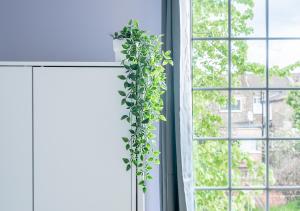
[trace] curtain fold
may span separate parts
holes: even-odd
[[[166,68],[167,78],[167,85],[168,89],[164,97],[165,107],[163,111],[168,121],[160,123],[160,137],[161,159],[161,211],[194,211],[192,164],[192,117],[191,66],[190,45],[191,40],[190,29],[190,0],[163,0],[162,29],[164,35],[165,50],[171,50],[175,66]]]

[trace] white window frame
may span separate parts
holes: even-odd
[[[235,96],[235,100],[238,102],[239,100],[239,109],[233,109],[233,107],[231,104],[231,112],[241,113],[243,110],[243,97],[241,97],[237,96],[236,98]],[[225,109],[225,107],[220,107],[219,110],[221,113],[226,113],[230,110],[228,110],[228,105]]]
[[[255,95],[253,97],[253,105],[252,103],[253,108],[252,111],[253,109],[253,114],[262,114],[263,112],[264,107],[263,103],[261,99],[261,96]],[[256,102],[257,98],[260,103],[258,103]]]
[[[258,139],[265,142],[266,147],[265,152],[265,161],[266,168],[265,172],[266,182],[262,187],[236,187],[232,185],[232,156],[229,152],[228,158],[229,165],[228,174],[228,187],[194,187],[195,191],[228,191],[228,197],[229,211],[232,211],[232,195],[233,191],[254,190],[262,190],[266,192],[265,210],[270,211],[270,191],[277,191],[300,190],[300,185],[292,186],[273,186],[270,181],[269,168],[269,151],[270,149],[269,144],[271,141],[282,140],[280,141],[300,140],[300,137],[289,138],[281,137],[270,137],[269,127],[270,127],[269,123],[272,118],[272,110],[269,96],[270,90],[300,90],[300,87],[269,87],[269,80],[270,76],[269,71],[269,44],[270,40],[300,40],[300,37],[269,37],[269,2],[272,3],[270,0],[266,0],[265,15],[266,22],[265,27],[266,35],[263,37],[232,37],[231,28],[231,0],[228,0],[228,35],[224,37],[192,37],[191,40],[196,41],[202,40],[206,41],[221,40],[228,41],[228,78],[229,84],[228,87],[193,87],[192,92],[207,90],[216,91],[228,91],[228,105],[231,105],[233,91],[244,90],[252,91],[253,90],[260,90],[266,93],[264,105],[269,105],[264,108],[266,112],[266,136]],[[266,71],[265,76],[265,87],[233,87],[230,83],[232,81],[231,74],[233,71],[231,58],[232,54],[231,43],[235,40],[261,40],[266,42],[266,62],[265,67]],[[217,140],[227,140],[230,153],[232,145],[232,141],[239,139],[248,141],[255,140],[253,137],[240,138],[236,137],[232,137],[231,130],[231,113],[236,112],[230,109],[220,109],[221,112],[228,112],[228,137],[194,137],[194,141]]]

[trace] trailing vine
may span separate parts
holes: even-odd
[[[114,33],[113,37],[124,40],[122,53],[126,56],[122,63],[126,70],[124,75],[119,75],[118,78],[124,81],[124,90],[117,91],[122,97],[121,104],[125,106],[128,112],[120,118],[126,121],[130,124],[129,137],[122,137],[126,149],[129,153],[129,158],[122,158],[126,166],[126,170],[130,170],[131,168],[135,167],[139,186],[146,192],[146,181],[152,179],[151,172],[153,164],[160,164],[159,157],[160,152],[156,148],[156,144],[154,132],[156,128],[153,124],[158,121],[166,121],[166,119],[161,113],[163,106],[163,101],[161,97],[166,92],[166,78],[164,65],[173,64],[169,51],[164,52],[161,48],[162,47],[161,36],[151,35],[140,29],[137,21],[130,20],[128,24],[119,32]]]

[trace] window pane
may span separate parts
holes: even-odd
[[[273,90],[269,92],[269,127],[270,137],[300,137],[300,91],[296,90],[289,90],[291,91],[283,90]]]
[[[270,39],[268,49],[265,40],[256,39],[244,40],[243,37],[266,37],[266,0],[193,0],[193,28],[192,37],[205,39],[194,39],[192,64],[193,72],[193,131],[195,139],[193,146],[193,161],[195,186],[199,188],[195,192],[196,211],[229,210],[227,184],[232,184],[233,189],[231,193],[231,210],[240,211],[261,211],[266,209],[266,191],[269,191],[270,210],[300,210],[300,190],[273,190],[272,186],[300,186],[300,140],[292,140],[300,137],[300,91],[292,88],[300,88],[300,40],[294,39],[283,39],[287,37],[300,37],[300,0],[269,0],[269,37],[282,37],[278,40]],[[235,38],[230,41],[231,45],[231,58],[228,58],[228,40],[222,40],[212,38],[228,38],[228,2],[231,2],[231,35]],[[225,187],[226,191],[220,190],[198,190],[202,187]],[[266,57],[267,49],[269,57],[269,78],[266,78]],[[269,168],[269,179],[271,190],[266,187],[266,174],[267,164]],[[269,144],[268,164],[266,157],[266,137],[270,137]],[[236,186],[240,189],[248,189],[245,187],[266,188],[263,190],[235,190]],[[228,173],[228,168],[229,158],[232,166],[230,179]],[[228,135],[231,139],[231,155],[228,150]],[[229,77],[228,60],[231,60],[231,76]],[[228,93],[231,93],[231,102],[229,102]],[[271,89],[267,91],[267,81]],[[238,88],[249,88],[246,90],[238,90]],[[231,79],[230,87],[227,78]],[[199,140],[204,137],[210,140]],[[230,117],[228,121],[229,110],[231,111]],[[288,137],[289,140],[281,140]]]
[[[300,5],[300,1],[298,0],[272,0],[269,5],[269,9],[270,31],[270,36],[273,37],[280,36],[278,37],[283,37],[287,36],[294,37],[300,36],[300,15],[299,11]]]
[[[260,138],[266,136],[265,132],[266,130],[265,124],[266,118],[266,95],[265,91],[244,91],[241,90],[237,91],[232,91],[232,99],[233,103],[240,99],[241,103],[241,109],[237,111],[232,110],[231,115],[231,121],[232,137],[247,138]]]
[[[265,11],[265,0],[242,1],[238,0],[232,0],[231,15],[232,13],[232,35],[236,37],[240,36],[243,37],[251,36],[252,37],[265,37],[266,27],[265,18],[266,16]]]
[[[265,41],[244,41],[241,40],[237,41],[232,41],[232,87],[266,87],[266,77],[265,79],[266,73],[266,48]]]
[[[228,87],[228,41],[193,41],[193,59],[192,63],[193,67],[193,87]]]
[[[270,61],[270,76],[271,76],[269,84],[270,84],[270,87],[300,87],[300,40],[284,40],[276,41],[270,41],[270,49],[269,53]]]
[[[282,191],[271,191],[270,194],[270,205],[271,211],[273,210],[276,211],[295,211],[300,210],[300,190],[286,190]]]
[[[279,185],[281,186],[296,185],[300,186],[300,141],[292,140],[287,140],[283,141],[270,141],[269,155],[270,175],[270,184],[278,186]]]
[[[232,182],[233,186],[264,186],[265,182],[265,170],[266,168],[264,160],[265,160],[265,141],[259,140],[251,140],[247,141],[244,140],[240,141],[232,141]]]
[[[233,191],[232,194],[232,210],[235,211],[261,211],[265,210],[266,194],[264,191],[260,190],[243,190],[239,191]]]
[[[227,137],[227,124],[228,116],[227,112],[221,112],[220,109],[226,105],[227,101],[228,91],[193,91],[193,117],[194,135],[197,137]]]
[[[195,197],[196,211],[227,211],[228,209],[228,192],[226,191],[219,191],[212,190],[210,191],[196,191],[195,193]]]
[[[228,142],[224,140],[215,140],[213,141],[210,140],[206,141],[194,141],[193,150],[193,164],[194,170],[195,186],[200,187],[219,186],[219,187],[223,186],[227,186],[228,182]]]
[[[223,37],[228,36],[228,0],[193,0],[193,37]]]

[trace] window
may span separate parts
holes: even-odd
[[[231,106],[231,112],[241,112],[242,110],[242,102],[241,98],[236,98],[238,99],[233,100]],[[225,105],[220,108],[220,112],[228,112],[228,104],[226,103]]]
[[[237,211],[284,210],[300,210],[300,23],[300,0],[192,0],[192,30],[193,108],[193,131],[194,135],[193,154],[193,159],[195,186],[195,207],[197,211],[212,211],[233,210]]]
[[[262,97],[260,96],[254,96],[253,99],[253,113],[256,114],[262,114],[264,109],[264,105],[262,99]]]

